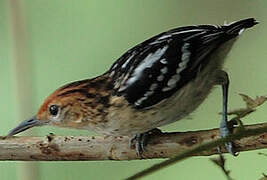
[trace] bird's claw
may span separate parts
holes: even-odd
[[[234,132],[233,131],[233,130],[236,125],[238,125],[238,122],[234,119],[229,121],[228,121],[226,125],[225,124],[221,124],[220,131],[221,137],[226,137]],[[235,145],[233,142],[227,142],[226,144],[225,142],[225,147],[228,152],[235,156],[237,156],[239,154],[236,150]]]
[[[158,129],[153,129],[149,131],[144,133],[136,134],[135,137],[130,140],[130,147],[133,148],[135,147],[136,151],[138,157],[143,158],[143,153],[146,152],[146,147],[148,143],[148,141],[151,135],[159,133],[163,133]]]

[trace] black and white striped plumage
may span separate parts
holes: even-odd
[[[155,36],[132,48],[123,55],[114,63],[109,71],[110,75],[114,81],[114,85],[117,95],[121,95],[125,97],[130,104],[137,108],[147,108],[156,104],[172,95],[190,81],[194,80],[200,70],[201,71],[205,67],[209,60],[208,56],[221,45],[229,40],[234,38],[240,34],[246,28],[251,27],[257,23],[253,18],[250,18],[222,26],[203,25],[195,26],[189,26],[173,29]]]
[[[71,128],[93,130],[99,133],[111,136],[136,136],[136,149],[139,157],[144,149],[147,135],[151,130],[184,118],[194,111],[206,98],[214,85],[222,85],[223,101],[222,120],[220,124],[220,133],[223,138],[232,133],[228,123],[227,118],[227,107],[229,78],[226,72],[221,69],[226,55],[230,50],[237,36],[245,29],[251,27],[258,23],[252,18],[250,18],[219,27],[208,25],[192,26],[182,27],[165,32],[154,37],[129,50],[113,64],[109,71],[95,78],[78,81],[68,84],[60,88],[51,94],[45,101],[34,118],[23,122],[20,125],[9,132],[8,136],[16,134],[34,126],[38,126],[47,124]],[[232,143],[226,143],[226,149],[234,155],[236,151]]]

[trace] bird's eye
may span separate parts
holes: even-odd
[[[53,116],[57,116],[59,112],[59,106],[55,105],[51,105],[49,108],[50,114]]]

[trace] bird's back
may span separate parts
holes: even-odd
[[[117,94],[125,97],[130,104],[139,109],[148,108],[171,96],[185,86],[189,82],[196,77],[198,72],[204,68],[208,62],[208,57],[219,47],[226,42],[236,37],[246,28],[251,27],[257,23],[253,18],[250,18],[222,26],[202,25],[181,27],[165,32],[153,37],[134,47],[121,56],[112,66],[109,72],[110,73],[110,77],[114,79],[114,83]]]

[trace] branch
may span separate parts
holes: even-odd
[[[217,140],[205,143],[183,152],[167,160],[160,163],[154,165],[127,178],[127,180],[132,180],[140,178],[148,175],[152,173],[167,167],[173,164],[181,161],[189,157],[194,155],[199,152],[203,152],[210,149],[223,145],[227,142],[233,141],[248,137],[259,135],[265,139],[266,139],[266,137],[267,128],[266,123],[261,127],[260,127],[253,129],[251,128],[243,129],[236,133],[230,135],[224,138],[221,138]],[[262,143],[266,145],[266,140]],[[258,139],[254,139],[255,141]]]
[[[99,137],[69,136],[56,136],[51,134],[45,137],[10,137],[5,139],[3,136],[0,142],[0,160],[12,160],[35,161],[67,161],[96,160],[127,160],[140,159],[137,155],[134,147],[130,148],[129,145],[129,137]],[[208,144],[217,140],[216,146],[209,147],[194,152],[189,155],[200,156],[206,156],[215,154],[219,154],[216,147],[224,142],[220,138],[218,129],[212,129],[210,130],[206,130],[187,132],[166,133],[151,135],[148,143],[147,150],[143,155],[143,159],[162,158],[169,158],[181,153],[197,147],[202,144]],[[243,132],[238,132],[232,135],[236,137],[225,140],[240,139],[235,142],[238,152],[266,148],[267,146],[267,123],[263,123],[261,124],[257,124],[245,126]],[[221,152],[226,152],[224,148]],[[243,135],[241,137],[238,133]]]

